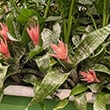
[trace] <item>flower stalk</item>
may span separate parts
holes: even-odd
[[[48,0],[47,4],[44,14],[44,16],[42,17],[46,18],[49,10],[51,0]]]
[[[68,44],[70,36],[71,28],[72,24],[72,20],[73,16],[72,18],[73,11],[74,3],[75,0],[72,0],[70,8],[68,20],[67,31],[65,39],[65,42]]]
[[[104,0],[103,11],[103,28],[107,23],[107,17],[106,8],[107,2],[108,1]]]

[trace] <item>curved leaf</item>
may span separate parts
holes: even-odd
[[[85,86],[81,84],[79,84],[73,88],[71,92],[71,95],[77,95],[87,90],[88,88]]]
[[[22,8],[18,17],[17,16],[17,21],[21,23],[21,24],[25,24],[31,16],[32,16],[36,13],[34,11],[26,8],[23,9]]]
[[[94,110],[106,110],[106,105],[108,101],[110,98],[110,94],[101,92],[100,94],[99,92],[94,103]]]
[[[29,57],[32,58],[36,55],[37,55],[44,50],[43,49],[42,47],[38,45],[39,46],[37,46],[32,50],[29,52]]]
[[[74,97],[74,103],[76,110],[87,110],[87,105],[86,94],[84,93],[79,95],[78,95]]]
[[[110,75],[110,70],[104,65],[100,64],[96,64],[91,68],[95,71],[106,73],[109,75]]]
[[[61,100],[53,109],[54,110],[60,110],[66,106],[68,104],[69,100],[67,99],[63,99],[65,100]]]
[[[76,49],[76,51],[74,57],[72,58],[73,64],[73,66],[76,66],[77,64],[85,59],[90,56],[93,51],[94,53],[94,50],[96,50],[100,44],[104,42],[104,41],[108,36],[110,33],[110,24],[102,28],[92,32],[86,36],[87,37],[83,40],[82,41]]]
[[[28,109],[32,104],[42,102],[43,99],[52,93],[60,87],[62,83],[66,80],[70,73],[68,73],[62,74],[60,71],[56,70],[51,70],[51,72],[50,70],[44,78],[40,85],[35,87],[35,95],[31,101],[28,105],[26,109],[24,110],[28,110]]]
[[[8,67],[9,66],[2,66],[0,63],[0,102],[1,102],[3,95],[3,89],[2,91],[4,82],[5,79]]]

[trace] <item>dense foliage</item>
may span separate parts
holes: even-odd
[[[97,96],[93,106],[94,110],[106,110],[106,105],[110,97],[110,36],[110,9],[109,0],[45,0],[2,0],[0,3],[0,28],[1,26],[0,35],[0,86],[1,100],[3,96],[3,89],[9,85],[13,84],[29,86],[33,87],[35,94],[31,102],[30,102],[25,110],[27,110],[32,104],[37,103],[41,104],[41,103],[48,95],[52,95],[58,88],[72,89],[69,97],[61,101],[53,110],[57,110],[64,107],[68,104],[70,95],[75,97],[74,104],[77,110],[87,110],[87,101],[85,96],[87,92],[94,92]]]

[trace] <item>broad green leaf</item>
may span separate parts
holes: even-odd
[[[3,89],[2,91],[3,87],[3,86],[5,79],[8,67],[9,66],[4,66],[0,64],[0,102],[1,102],[3,95]]]
[[[68,104],[69,100],[70,99],[64,99],[60,101],[53,109],[54,110],[61,110],[62,109]]]
[[[49,70],[50,66],[50,57],[48,53],[44,55],[36,58],[35,61],[37,64],[41,72],[42,71],[44,74]]]
[[[100,64],[96,64],[91,68],[95,71],[106,73],[109,75],[110,75],[110,70],[104,65]]]
[[[70,73],[67,73],[63,74],[59,71],[57,69],[55,70],[50,70],[46,75],[38,88],[37,86],[35,90],[35,95],[31,101],[28,105],[26,109],[24,110],[28,110],[29,106],[33,105],[31,104],[42,102],[44,99],[45,98],[56,90],[62,85],[60,84],[63,84],[65,80],[66,80]]]
[[[103,43],[106,38],[107,38],[110,33],[110,24],[102,28],[92,32],[85,37],[83,41],[82,39],[82,41],[78,46],[76,49],[76,51],[74,57],[72,58],[73,64],[73,66],[75,66],[82,61],[91,55],[91,53],[95,51],[101,43]]]
[[[77,95],[81,93],[86,91],[88,88],[85,86],[79,83],[78,85],[73,88],[70,95]]]
[[[52,40],[53,34],[54,33],[50,30],[46,28],[44,28],[42,34],[41,32],[41,36],[43,43],[43,47],[44,49],[49,48],[50,44],[54,41]]]
[[[87,110],[87,105],[86,94],[84,93],[79,95],[78,95],[74,97],[74,104],[76,109],[74,110]]]
[[[36,46],[34,49],[29,52],[29,57],[32,58],[36,55],[37,55],[43,51],[43,48],[40,46]]]
[[[93,93],[97,93],[98,92],[102,89],[102,85],[101,84],[97,84],[93,83],[95,84],[90,84],[87,86]]]
[[[99,94],[98,92],[96,99],[94,103],[94,110],[106,110],[106,105],[108,101],[110,98],[110,94],[101,92]]]
[[[16,23],[15,23],[13,14],[12,13],[8,14],[8,15],[6,19],[6,23],[8,27],[9,33],[11,34],[8,34],[8,37],[10,38],[13,39],[11,38],[15,39],[19,39],[20,37],[18,30],[19,25]],[[10,37],[10,36],[11,36],[12,37]]]
[[[61,27],[59,23],[56,23],[53,27],[54,36],[58,39],[59,39],[61,31]]]
[[[44,28],[42,34],[41,32],[41,36],[43,43],[43,47],[44,49],[49,48],[52,43],[56,43],[60,36],[61,31],[61,27],[60,27],[59,23],[56,23],[53,27],[53,31],[50,30],[46,28]]]
[[[17,21],[21,23],[21,24],[25,24],[31,16],[35,14],[36,13],[32,10],[25,8],[21,10],[20,14],[17,18]]]

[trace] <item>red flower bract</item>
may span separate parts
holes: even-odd
[[[90,83],[94,82],[99,83],[100,81],[96,76],[96,74],[94,70],[90,70],[87,72],[80,72],[80,73],[83,77],[84,78],[80,80],[84,81],[88,81],[86,82]]]
[[[55,54],[49,54],[52,56],[58,58],[62,60],[65,60],[66,62],[70,62],[68,55],[68,48],[67,44],[65,44],[61,41],[59,40],[58,46],[54,44],[51,44],[51,48],[52,48]]]
[[[28,28],[27,29],[28,34],[33,42],[34,46],[35,46],[39,44],[39,26],[38,25],[36,26],[31,26]]]
[[[10,53],[8,49],[7,41],[5,39],[4,42],[1,38],[0,43],[0,53],[2,53],[4,57],[10,58],[8,57],[10,57]]]
[[[1,35],[3,39],[9,40],[8,35],[7,37],[7,32],[9,32],[8,28],[5,24],[1,23],[0,24],[1,27],[0,34]]]

